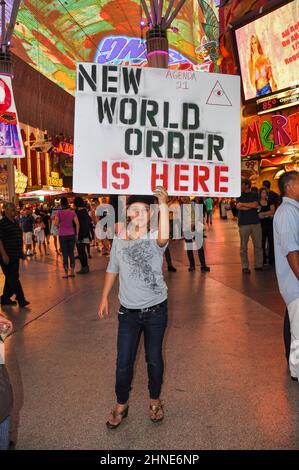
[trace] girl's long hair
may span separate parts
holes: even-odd
[[[261,200],[262,196],[262,192],[265,191],[266,191],[266,199],[268,199],[267,195],[268,197],[268,195],[267,191],[265,187],[261,187],[263,188],[260,188],[259,193],[259,201]]]
[[[260,55],[264,55],[262,47],[260,42],[256,34],[252,34],[250,41],[251,53],[251,58],[252,56],[252,47],[251,43],[252,39],[255,39],[257,43],[258,51]]]

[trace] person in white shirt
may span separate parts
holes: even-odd
[[[298,381],[299,377],[299,173],[295,171],[291,171],[283,174],[279,180],[279,186],[283,199],[282,203],[277,210],[274,216],[274,241],[276,272],[280,292],[286,304],[290,321],[291,339],[291,344],[289,360],[289,366],[292,379]]]

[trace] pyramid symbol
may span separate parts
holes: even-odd
[[[206,103],[207,104],[211,105],[226,106],[232,106],[232,104],[218,80],[217,80],[210,94]]]

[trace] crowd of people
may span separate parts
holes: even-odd
[[[254,246],[254,266],[255,270],[262,270],[265,266],[270,266],[274,264],[273,218],[276,210],[280,202],[280,198],[278,194],[271,190],[271,185],[269,181],[265,180],[260,190],[251,187],[251,181],[248,179],[243,179],[241,185],[241,195],[236,201],[236,206],[238,221],[241,247],[240,251],[243,273],[250,274],[248,255],[248,246],[249,238],[251,238]]]
[[[75,276],[75,248],[81,264],[78,274],[89,273],[90,243],[94,242],[96,249],[110,258],[106,273],[98,310],[101,319],[109,313],[108,297],[115,281],[119,275],[119,322],[117,346],[116,385],[116,402],[109,414],[106,424],[109,429],[116,429],[128,414],[130,393],[137,348],[141,332],[144,333],[149,383],[149,416],[154,423],[164,419],[164,409],[160,397],[164,367],[162,352],[163,339],[167,325],[167,287],[163,277],[162,265],[165,257],[169,272],[175,272],[168,243],[170,239],[184,239],[190,271],[195,271],[194,249],[198,254],[202,273],[211,271],[206,262],[204,247],[205,229],[213,224],[213,210],[223,202],[212,198],[169,197],[164,188],[158,187],[152,196],[131,196],[121,203],[115,196],[101,198],[98,204],[88,205],[82,197],[75,197],[71,204],[65,196],[51,209],[38,207],[33,211],[29,208],[17,212],[13,203],[6,203],[0,225],[0,264],[6,280],[0,304],[26,307],[29,303],[25,297],[19,278],[19,259],[35,256],[36,245],[41,256],[48,253],[49,236],[53,236],[57,257],[61,252],[65,279]],[[298,347],[299,339],[299,173],[293,171],[283,174],[279,181],[280,195],[271,190],[270,181],[264,181],[260,189],[252,188],[250,180],[243,179],[241,185],[241,196],[235,200],[223,201],[238,221],[242,272],[249,275],[248,243],[251,236],[254,249],[254,269],[258,271],[275,265],[280,291],[287,307],[284,327],[287,358],[292,379],[298,381],[299,375]],[[8,419],[11,407],[11,391],[3,364],[0,368],[0,382],[6,390],[5,407],[0,407],[0,445],[7,446]],[[159,215],[155,229],[151,225],[154,205],[158,205]],[[7,331],[11,331],[12,324],[1,316],[0,329],[6,325]],[[107,217],[113,208],[113,234],[110,229]],[[184,227],[186,207],[188,224]]]
[[[114,236],[125,222],[121,220],[120,202],[117,196],[104,196],[90,202],[79,196],[70,201],[64,196],[51,207],[43,205],[29,206],[17,210],[11,203],[6,206],[0,225],[0,252],[6,242],[11,262],[5,263],[5,254],[2,258],[1,265],[6,281],[1,300],[2,305],[19,305],[23,307],[29,304],[25,297],[19,278],[19,259],[49,255],[50,238],[53,237],[53,244],[57,256],[62,255],[62,263],[64,271],[63,279],[71,278],[78,274],[86,274],[90,272],[91,245],[101,254],[109,257]],[[240,237],[240,251],[243,274],[250,274],[248,255],[248,243],[251,236],[254,248],[254,269],[261,270],[274,264],[273,218],[280,201],[279,195],[271,190],[270,181],[264,181],[260,190],[251,187],[250,180],[242,179],[242,193],[239,199],[224,200],[208,197],[168,197],[168,205],[170,228],[170,239],[183,239],[189,263],[189,271],[195,271],[194,250],[197,251],[201,272],[210,272],[205,256],[204,243],[207,227],[213,225],[213,213],[218,205],[221,214],[223,205],[232,211],[233,218],[238,220]],[[164,253],[168,271],[176,272],[168,244]],[[187,230],[182,226],[185,215],[183,207],[190,207],[190,226]],[[111,231],[104,220],[113,209],[113,225],[115,232]],[[80,262],[80,269],[75,272],[75,263],[76,257]],[[126,206],[126,197],[122,203]],[[196,208],[201,208],[197,213]],[[14,293],[16,298],[11,298]]]

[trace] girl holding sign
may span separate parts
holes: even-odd
[[[107,428],[116,429],[128,413],[129,406],[128,402],[137,350],[141,333],[144,333],[145,350],[149,381],[148,385],[150,398],[149,411],[150,419],[154,422],[162,421],[164,417],[163,407],[160,397],[164,367],[162,355],[162,347],[164,335],[167,324],[167,289],[162,272],[163,257],[169,238],[168,194],[164,188],[158,186],[153,196],[131,196],[128,200],[127,214],[130,222],[113,242],[110,256],[110,260],[105,277],[103,290],[98,310],[98,314],[101,319],[108,314],[108,297],[118,274],[119,276],[119,294],[120,306],[118,314],[119,326],[118,330],[117,351],[116,384],[115,389],[117,402],[113,407],[106,422]],[[156,197],[159,205],[159,223],[157,232],[150,232],[149,227],[152,212],[150,206],[156,203]]]

